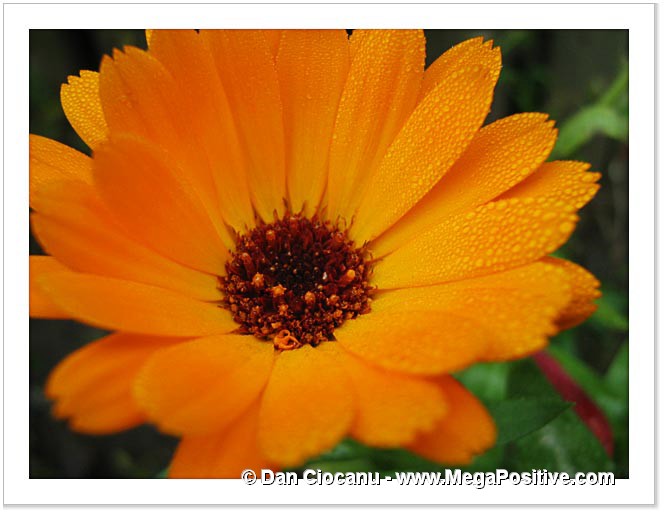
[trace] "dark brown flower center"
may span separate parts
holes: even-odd
[[[220,285],[224,295],[222,306],[230,310],[240,327],[238,332],[253,335],[260,339],[273,340],[275,347],[282,350],[296,348],[306,344],[315,346],[323,341],[334,339],[333,331],[345,321],[370,311],[371,296],[369,255],[366,247],[356,247],[344,231],[326,221],[287,213],[284,217],[269,224],[262,223],[246,234],[238,237],[235,251],[226,266],[226,275],[220,278]]]

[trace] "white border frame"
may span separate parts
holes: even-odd
[[[643,504],[654,503],[654,353],[654,86],[654,4],[441,4],[383,5],[280,4],[244,5],[108,4],[4,4],[4,118],[4,249],[4,287],[4,400],[4,503],[9,504],[293,504],[421,504],[446,502],[452,504]],[[618,480],[613,487],[512,486],[488,487],[481,491],[465,487],[400,487],[394,482],[375,487],[247,486],[238,480],[30,480],[28,476],[28,215],[28,31],[32,28],[167,28],[195,26],[201,28],[315,28],[348,27],[391,28],[594,29],[629,29],[630,113],[629,267],[630,275],[630,479]]]

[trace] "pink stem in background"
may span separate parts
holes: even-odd
[[[584,391],[567,373],[555,358],[544,351],[534,354],[533,359],[545,376],[565,401],[574,402],[574,411],[599,440],[611,458],[614,447],[612,429],[604,414]]]

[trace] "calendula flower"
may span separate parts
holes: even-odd
[[[517,114],[484,126],[501,66],[500,50],[478,37],[455,46],[424,70],[425,37],[419,30],[327,30],[149,31],[149,51],[129,47],[103,59],[99,73],[85,70],[62,87],[62,106],[73,127],[92,150],[91,158],[55,141],[33,135],[30,142],[32,229],[48,256],[31,257],[31,315],[44,318],[71,318],[116,332],[73,353],[52,372],[45,392],[55,400],[54,413],[82,433],[111,433],[147,422],[182,439],[169,471],[172,477],[237,477],[244,468],[291,467],[331,448],[347,436],[373,447],[402,447],[443,464],[463,464],[495,443],[495,425],[485,408],[449,374],[476,362],[517,359],[542,349],[550,335],[581,322],[593,312],[598,283],[588,272],[573,263],[548,256],[568,239],[578,219],[575,212],[596,194],[598,175],[579,162],[545,162],[557,137],[553,122],[540,113]]]

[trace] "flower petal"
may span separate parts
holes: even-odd
[[[136,382],[135,396],[148,416],[162,431],[178,435],[200,435],[221,431],[242,414],[249,405],[256,401],[267,381],[273,364],[274,350],[272,343],[260,341],[252,336],[233,335],[229,334],[203,338],[175,346],[154,355],[143,368]]]
[[[489,203],[469,212],[452,216],[444,222],[418,236],[379,262],[374,270],[373,282],[380,290],[438,284],[460,279],[475,277],[505,270],[532,262],[554,251],[566,241],[574,229],[577,217],[568,207],[548,198],[533,198],[504,200]]]
[[[92,160],[87,156],[65,145],[50,139],[30,134],[30,182],[29,186],[30,204],[32,206],[34,194],[43,187],[57,181],[72,181],[92,184],[93,180],[92,173]]]
[[[216,229],[189,184],[179,178],[179,173],[167,159],[168,155],[159,151],[139,140],[128,136],[122,136],[96,148],[94,163],[94,176],[96,185],[107,207],[132,237],[143,241],[155,251],[192,268],[217,275],[223,272],[228,253]]]
[[[259,408],[257,402],[246,411],[225,430],[219,433],[203,436],[185,436],[180,443],[170,466],[169,473],[169,478],[239,478],[243,470],[252,469],[259,475],[262,469],[273,467],[262,454],[258,446],[257,437]]]
[[[347,322],[334,332],[339,343],[347,350],[361,358],[389,370],[416,374],[433,375],[458,371],[481,359],[488,344],[488,336],[478,324],[464,318],[444,312],[438,312],[434,315],[429,311],[404,311],[398,306],[381,311],[374,311]]]
[[[92,187],[82,183],[58,182],[41,188],[32,202],[36,212],[31,215],[33,232],[45,250],[74,271],[124,279],[157,286],[176,291],[200,300],[217,300],[221,298],[217,277],[186,267],[166,258],[129,238],[107,210]]]
[[[440,379],[441,388],[445,395],[449,405],[449,411],[440,423],[431,432],[422,435],[408,447],[411,451],[441,464],[450,465],[466,464],[470,463],[473,457],[487,450],[496,442],[496,428],[493,420],[482,404],[460,384],[451,377],[447,376]]]
[[[588,163],[572,161],[556,161],[545,163],[531,176],[503,194],[501,198],[547,197],[553,200],[560,201],[576,209],[581,209],[592,199],[601,186],[596,183],[600,177],[600,173],[586,172],[590,167]]]
[[[476,37],[465,41],[454,46],[445,52],[432,63],[425,71],[420,92],[420,99],[423,99],[439,86],[442,81],[446,80],[449,75],[457,70],[476,65],[481,64],[488,70],[493,84],[497,82],[501,69],[501,56],[500,47],[492,48],[492,40],[483,43],[482,37]]]
[[[273,220],[273,211],[283,215],[286,190],[284,135],[279,85],[271,49],[263,31],[251,30],[205,30],[200,32],[215,59],[218,73],[232,108],[242,146],[246,152],[250,166],[249,185],[255,209],[267,222]]]
[[[282,34],[286,33],[294,31],[292,30],[270,29],[262,30],[262,31],[269,45],[273,57],[277,56],[279,50]]]
[[[276,62],[283,108],[287,174],[287,188],[292,212],[300,212],[307,204],[310,212],[317,208],[326,185],[329,149],[339,101],[347,76],[349,65],[349,46],[345,30],[286,30],[282,37]]]
[[[181,91],[173,78],[161,63],[147,52],[131,47],[125,47],[125,53],[115,50],[113,59],[105,57],[101,64],[100,93],[105,113],[111,133],[131,134],[136,138],[144,140],[148,146],[158,146],[167,154],[171,169],[181,183],[186,183],[214,225],[220,237],[231,247],[233,240],[223,223],[216,198],[208,151],[209,145],[202,134],[206,132],[207,125],[198,121],[198,100]]]
[[[137,372],[147,359],[156,351],[179,341],[172,338],[163,338],[140,336],[122,333],[115,333],[93,342],[71,354],[59,364],[51,374],[46,385],[46,395],[56,401],[53,411],[57,417],[68,419],[72,428],[78,431],[93,434],[103,434],[112,433],[136,426],[146,421],[144,415],[132,397],[132,386]]]
[[[91,149],[106,139],[108,135],[108,128],[100,97],[100,76],[97,72],[82,70],[79,77],[69,75],[67,84],[63,84],[61,88],[61,103],[66,116],[73,128],[81,138]]]
[[[412,441],[419,432],[431,430],[447,411],[445,399],[436,385],[424,379],[385,370],[372,366],[353,356],[349,356],[343,365],[351,381],[357,406],[356,414],[351,429],[351,435],[356,439],[368,445],[384,447],[397,447]]]
[[[482,277],[433,286],[395,290],[381,294],[373,303],[373,311],[380,313],[394,311],[428,311],[433,319],[442,312],[462,317],[479,325],[485,332],[489,343],[480,358],[485,361],[506,360],[524,356],[542,349],[546,344],[549,336],[556,333],[555,320],[566,307],[571,297],[569,284],[563,271],[545,263],[539,262],[523,267]]]
[[[486,67],[481,63],[453,68],[418,105],[397,136],[370,180],[367,192],[359,206],[351,232],[355,239],[365,241],[372,240],[392,225],[426,194],[447,172],[467,147],[485,119],[492,101],[494,84]]]
[[[228,312],[215,305],[198,301],[165,289],[133,282],[85,274],[69,273],[53,273],[40,276],[37,281],[46,294],[55,304],[74,318],[98,327],[142,334],[185,337],[209,335],[230,332],[238,327]]]
[[[212,180],[208,185],[214,193],[212,197],[225,221],[237,231],[253,226],[254,217],[248,184],[246,159],[240,144],[230,105],[218,76],[213,56],[204,41],[203,37],[193,30],[156,30],[153,35],[149,53],[159,60],[173,77],[181,100],[179,104],[179,115],[185,118],[182,122],[193,119],[188,126],[188,133],[193,136],[201,149],[200,153],[207,157],[198,165],[207,168]]]
[[[556,321],[559,330],[565,330],[579,325],[592,315],[596,311],[597,306],[593,301],[601,296],[599,289],[600,283],[591,273],[582,267],[570,261],[552,257],[546,257],[542,261],[556,267],[564,271],[566,279],[571,288],[572,296],[564,310],[560,311]]]
[[[483,127],[473,139],[463,154],[439,182],[408,212],[392,227],[371,244],[374,257],[380,257],[393,251],[423,231],[443,221],[449,216],[478,206],[496,197],[532,173],[548,156],[556,139],[556,131],[546,115],[532,113],[513,115]]]
[[[55,319],[70,318],[71,316],[60,308],[43,292],[39,283],[39,278],[45,274],[57,272],[66,272],[67,268],[51,256],[29,256],[29,309],[31,317],[50,319]]]
[[[415,106],[422,78],[425,54],[425,39],[422,31],[410,30],[355,30],[350,38],[351,64],[348,77],[340,103],[331,147],[327,195],[328,215],[333,221],[340,216],[350,221],[366,189],[371,174]]]
[[[347,433],[353,417],[354,407],[348,378],[344,372],[342,354],[334,342],[325,342],[315,348],[308,345],[296,350],[281,352],[277,357],[273,372],[263,397],[259,419],[259,441],[262,451],[269,460],[281,466],[293,466],[303,463],[307,458],[332,448]]]

